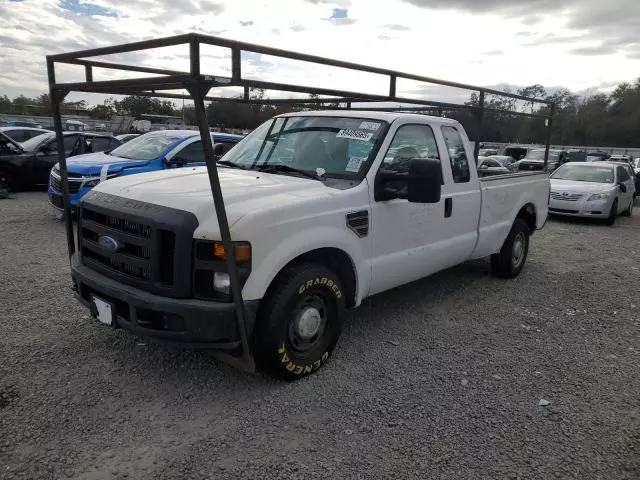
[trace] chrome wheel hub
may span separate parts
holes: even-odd
[[[514,267],[518,267],[523,260],[526,241],[525,237],[523,233],[519,233],[514,240],[513,244],[512,253],[512,259]]]
[[[308,340],[312,338],[318,334],[322,321],[322,316],[319,310],[314,307],[305,307],[298,315],[296,321],[296,333],[301,339]]]

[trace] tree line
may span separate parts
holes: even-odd
[[[566,145],[596,145],[626,147],[640,147],[640,78],[633,83],[621,83],[611,93],[593,92],[579,96],[566,89],[547,91],[541,84],[518,89],[513,93],[552,101],[555,107],[551,143]],[[485,106],[502,112],[485,111],[481,128],[476,114],[471,110],[451,110],[433,109],[430,113],[455,118],[464,125],[472,139],[478,139],[481,133],[482,140],[488,142],[544,143],[546,135],[544,119],[516,116],[509,112],[520,111],[548,114],[550,106],[536,104],[526,104],[510,98],[488,95],[485,101]],[[311,94],[305,103],[290,105],[269,105],[264,91],[260,89],[251,89],[249,98],[256,103],[241,103],[223,100],[209,102],[207,106],[207,116],[210,127],[248,129],[254,128],[267,119],[279,114],[321,107],[336,108],[337,104],[322,104],[317,96]],[[66,102],[61,106],[62,114],[84,112],[93,119],[110,120],[115,114],[137,116],[143,114],[169,115],[183,117],[188,126],[196,123],[195,111],[192,105],[177,105],[174,101],[142,96],[129,96],[121,99],[107,98],[101,105],[89,106],[86,101]],[[48,95],[44,94],[36,98],[28,98],[22,95],[11,99],[6,95],[0,96],[0,112],[27,115],[50,115],[51,109]],[[479,97],[474,92],[466,103],[465,107],[478,107]]]

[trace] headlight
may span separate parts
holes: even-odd
[[[86,180],[83,187],[92,188],[96,186],[100,183],[100,177],[91,177],[87,182]],[[120,176],[120,173],[110,173],[112,174],[108,174],[106,180]]]
[[[232,298],[230,283],[230,278],[226,261],[226,252],[222,243],[218,241],[196,240],[194,255],[194,293],[196,298],[207,300],[213,300],[229,302]],[[251,264],[252,256],[251,245],[247,242],[233,242],[235,256],[241,289],[243,287],[251,271]]]
[[[595,194],[591,195],[588,199],[588,201],[607,200],[609,197],[609,193],[598,193],[600,194]]]

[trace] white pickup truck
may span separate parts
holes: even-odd
[[[337,343],[347,309],[357,307],[364,298],[413,281],[471,259],[491,257],[492,270],[499,278],[517,277],[526,262],[530,235],[545,224],[550,190],[549,176],[543,173],[518,173],[478,179],[470,143],[461,124],[449,119],[410,114],[352,111],[288,113],[265,122],[222,158],[218,170],[237,261],[253,355],[258,368],[285,379],[295,379],[314,372],[324,364]],[[240,344],[225,255],[219,232],[206,167],[169,170],[113,179],[100,184],[82,200],[78,229],[79,252],[72,257],[72,274],[79,298],[101,322],[124,328],[135,334],[192,346],[234,351]]]

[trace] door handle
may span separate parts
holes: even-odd
[[[447,218],[451,217],[452,213],[452,198],[450,197],[445,199],[445,209],[444,214],[445,218]]]

